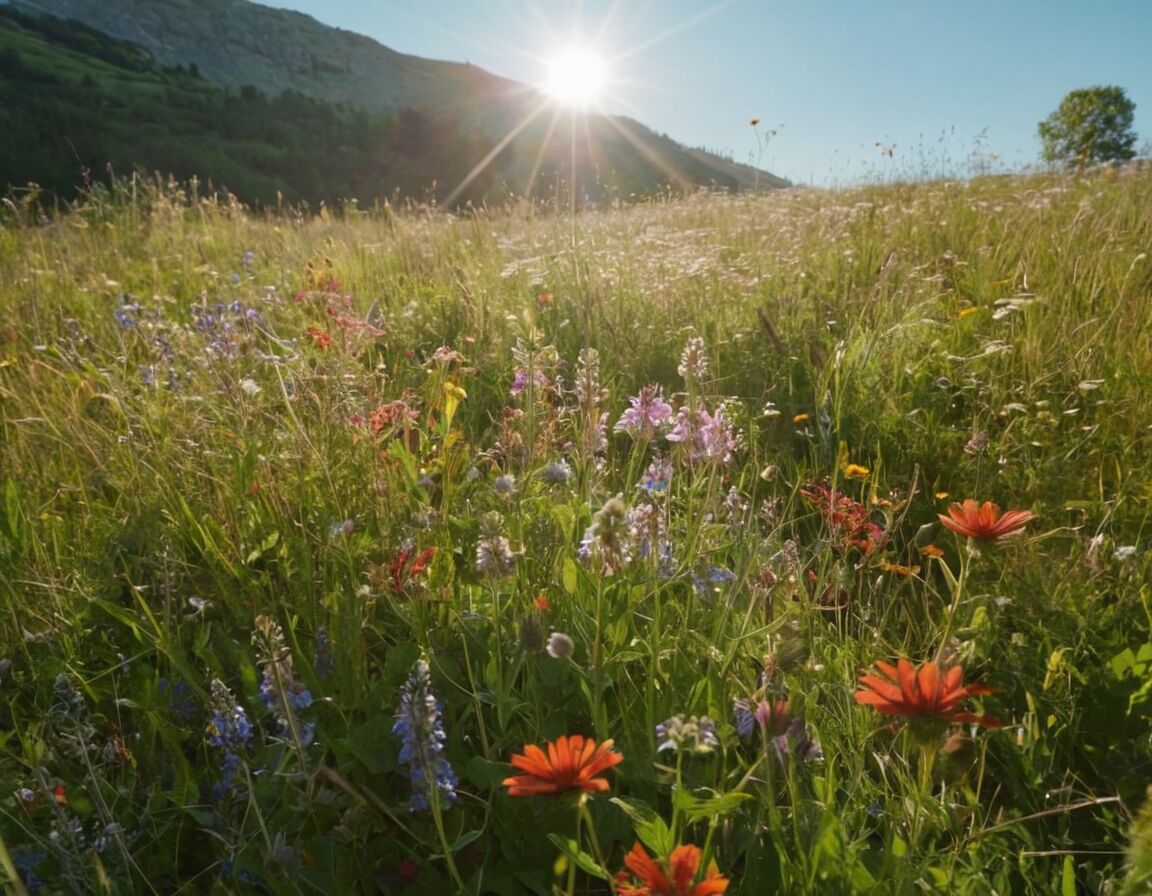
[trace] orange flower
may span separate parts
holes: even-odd
[[[959,709],[959,705],[969,696],[990,694],[992,689],[980,684],[963,685],[963,668],[956,664],[942,675],[936,661],[927,661],[917,668],[908,659],[900,658],[896,666],[882,661],[877,661],[876,666],[885,677],[867,674],[861,676],[859,680],[862,687],[855,695],[857,702],[875,707],[883,715],[936,719],[948,721],[972,723],[992,728],[1001,727],[1001,722],[993,717],[976,715]]]
[[[624,864],[628,870],[618,872],[615,876],[618,896],[713,896],[724,893],[729,882],[725,876],[719,873],[714,864],[708,868],[702,880],[694,885],[701,859],[701,850],[693,845],[682,845],[673,849],[666,863],[667,871],[647,854],[642,845],[638,841],[625,857]],[[641,885],[635,886],[630,882],[637,878]]]
[[[961,504],[953,504],[949,506],[947,516],[940,514],[939,518],[946,527],[959,534],[971,538],[988,541],[997,541],[1020,530],[1030,521],[1035,518],[1035,514],[1022,510],[1011,510],[1001,513],[999,506],[987,501],[978,506],[975,500],[967,499]]]
[[[557,793],[578,789],[589,794],[609,790],[608,780],[598,775],[622,761],[622,754],[612,751],[613,741],[609,739],[598,745],[594,740],[578,735],[560,737],[546,745],[547,755],[539,746],[527,745],[523,754],[514,754],[510,760],[512,765],[526,773],[506,778],[501,784],[509,788],[509,795],[514,797]]]

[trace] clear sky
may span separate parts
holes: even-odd
[[[325,23],[365,34],[396,50],[430,58],[470,62],[502,76],[538,86],[547,80],[549,62],[568,44],[592,46],[609,61],[609,83],[599,108],[629,115],[687,145],[722,151],[800,183],[845,184],[867,179],[1019,169],[1039,162],[1036,124],[1054,110],[1068,90],[1100,84],[1119,84],[1136,104],[1137,146],[1152,146],[1152,0],[869,0],[722,0],[583,0],[262,0],[266,5],[297,9]],[[762,120],[757,132],[748,125],[752,117]]]

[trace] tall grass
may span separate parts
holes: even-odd
[[[0,867],[13,890],[60,892],[609,892],[631,845],[696,844],[738,893],[1118,893],[1129,826],[1149,784],[1149,570],[1152,175],[1135,165],[1093,172],[745,196],[705,195],[564,217],[527,209],[454,217],[431,210],[258,214],[176,185],[124,180],[64,213],[10,201],[0,233],[0,641],[2,652]],[[853,699],[859,674],[898,657],[956,665],[994,691],[970,704],[1004,721],[998,730],[881,715]],[[511,755],[567,733],[613,740],[624,761],[609,773],[612,793],[583,801],[507,795]],[[413,782],[393,728],[401,691],[423,657],[457,786],[410,811]],[[688,426],[700,411],[733,424],[732,444],[668,440],[671,419],[643,435],[613,431],[631,396],[656,383]],[[968,496],[1038,514],[1022,534],[981,550],[943,528],[936,516]],[[791,730],[739,735],[735,701],[786,701]],[[865,547],[813,498],[826,483],[881,534]],[[690,340],[704,348],[706,369],[681,356]],[[667,483],[650,479],[658,457],[673,471]]]

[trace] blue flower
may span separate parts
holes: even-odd
[[[411,811],[424,811],[429,809],[433,799],[440,805],[452,805],[455,801],[457,779],[452,767],[443,754],[446,736],[442,719],[443,706],[432,693],[429,668],[425,660],[419,659],[402,689],[392,733],[402,739],[399,761],[407,766],[413,792],[410,801]]]
[[[211,682],[213,710],[206,727],[208,744],[223,751],[220,769],[221,778],[213,790],[218,800],[232,790],[235,776],[242,766],[242,756],[251,743],[253,732],[244,707],[236,702],[234,695],[221,680],[215,679]]]
[[[720,592],[721,586],[735,581],[736,577],[734,573],[722,567],[708,567],[701,574],[693,573],[692,577],[693,585],[697,593],[703,597],[711,597]]]

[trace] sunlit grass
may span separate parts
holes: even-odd
[[[266,216],[150,182],[120,182],[65,215],[9,204],[0,237],[0,574],[3,705],[1,868],[13,889],[47,880],[51,891],[88,891],[105,876],[126,890],[169,893],[262,886],[274,892],[604,892],[632,854],[622,886],[651,882],[634,843],[677,866],[730,878],[729,893],[1103,892],[1121,880],[1128,825],[1149,780],[1148,502],[1152,179],[1136,165],[1092,173],[742,196],[707,195],[564,217],[533,209],[452,217],[429,209]],[[571,758],[531,769],[555,794],[510,796],[511,756],[573,734],[601,744],[592,770]],[[966,498],[1036,514],[993,543],[972,543],[939,520]],[[934,697],[858,699],[859,677],[900,659],[949,683]],[[420,725],[435,732],[454,777],[422,791]]]

